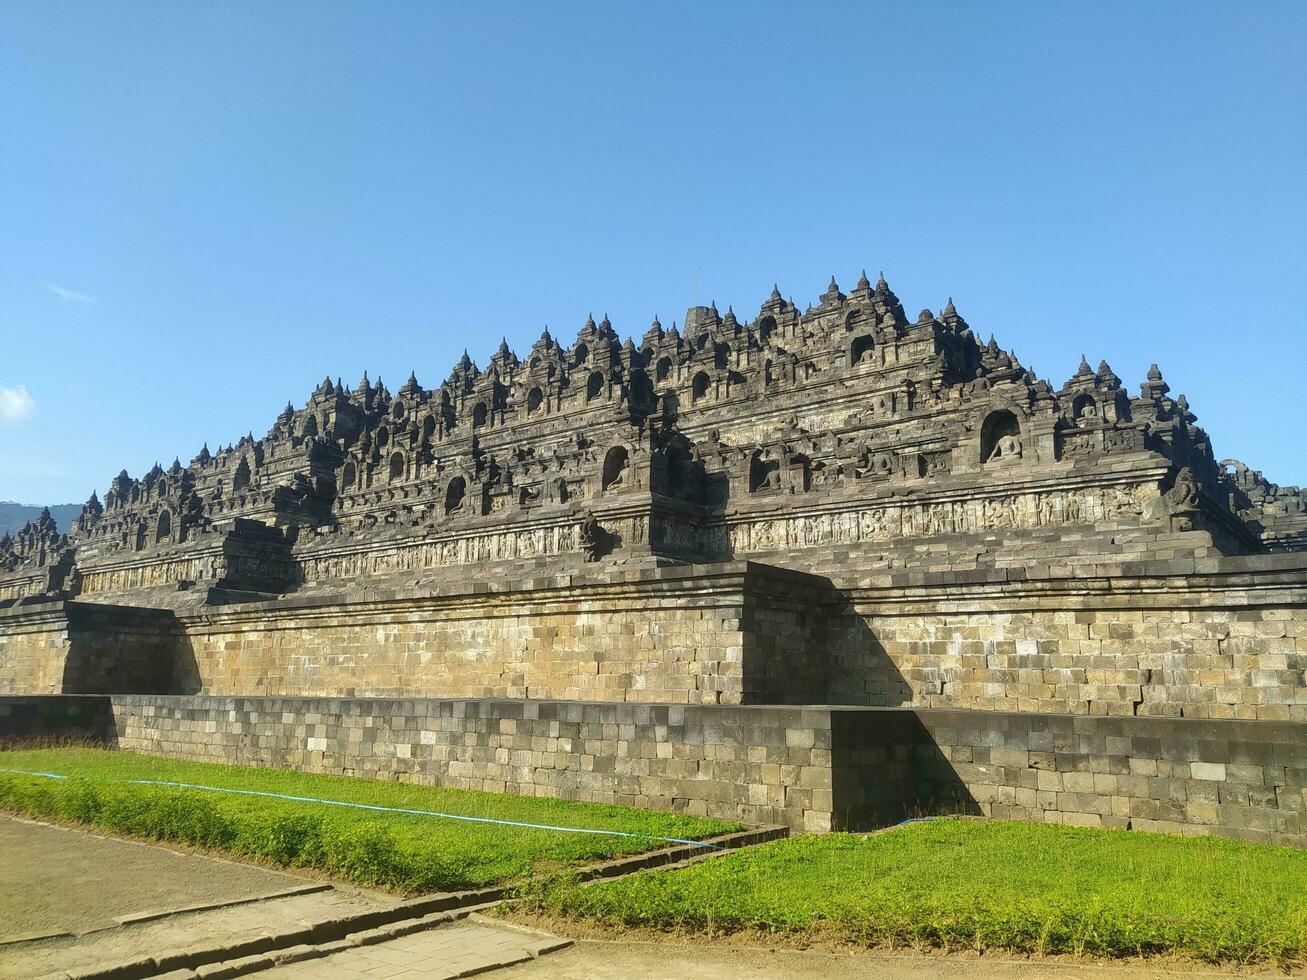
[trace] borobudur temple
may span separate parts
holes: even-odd
[[[1051,822],[1223,834],[1304,846],[1307,833],[1307,494],[1215,452],[1190,405],[1153,366],[1136,387],[1086,359],[1057,387],[975,332],[952,305],[910,317],[886,282],[863,275],[846,295],[834,282],[805,310],[774,289],[751,318],[696,305],[667,330],[656,319],[637,343],[590,317],[569,347],[545,332],[521,358],[502,342],[483,369],[466,354],[439,386],[323,380],[302,405],[288,404],[267,431],[133,477],[121,471],[63,535],[47,515],[0,541],[0,734],[79,733],[162,754],[646,805],[813,830],[865,826],[936,808]]]

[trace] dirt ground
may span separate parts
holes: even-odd
[[[1119,963],[1073,962],[1054,960],[1005,960],[999,957],[950,955],[928,956],[882,952],[839,953],[700,943],[581,939],[571,947],[528,963],[494,972],[495,980],[624,980],[641,977],[662,977],[695,980],[839,980],[850,978],[885,980],[1060,980],[1182,980],[1248,974],[1184,963],[1127,961]],[[1282,970],[1257,970],[1260,975],[1285,975]]]
[[[1122,980],[1138,978],[1173,980],[1227,976],[1258,977],[1307,977],[1307,965],[1287,970],[1266,963],[1251,967],[1211,965],[1183,959],[1157,958],[1115,961],[1079,959],[1072,957],[1024,957],[1005,952],[979,954],[904,950],[870,950],[845,943],[742,932],[709,938],[638,928],[626,929],[521,912],[503,906],[487,915],[514,926],[574,939],[574,947],[502,973],[506,980],[617,980],[624,977],[666,976],[696,980],[728,980],[739,976],[751,980],[837,980],[872,977],[888,980],[925,980],[929,978],[956,978],[968,980]]]

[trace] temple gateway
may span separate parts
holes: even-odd
[[[954,807],[1001,817],[1200,832],[1307,845],[1307,494],[1215,452],[1189,403],[1153,365],[1136,387],[1085,357],[1060,387],[1038,377],[992,338],[984,343],[951,303],[910,317],[884,279],[863,275],[847,294],[834,282],[805,310],[775,289],[752,315],[695,306],[666,330],[656,318],[638,342],[589,317],[569,347],[545,332],[521,358],[502,342],[482,369],[465,353],[442,384],[323,381],[300,407],[289,403],[267,431],[133,477],[123,470],[63,535],[46,514],[0,544],[0,733],[91,726],[129,749],[641,804],[813,829],[874,824],[914,807]]]

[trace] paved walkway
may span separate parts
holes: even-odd
[[[259,867],[99,835],[0,815],[0,944],[29,936],[57,933],[81,934],[118,925],[119,918],[198,905],[270,896],[316,884],[303,878]]]
[[[0,978],[32,978],[55,974],[85,975],[108,965],[229,946],[271,935],[290,935],[315,923],[333,922],[395,906],[394,897],[211,857],[0,815]],[[268,950],[254,976],[280,978],[424,977],[454,978],[525,962],[543,953],[570,945],[570,941],[491,922],[459,920],[385,941],[371,929],[328,944],[339,951],[271,967],[278,955],[313,955],[309,946]],[[220,967],[214,964],[197,972],[202,975]]]
[[[537,956],[570,945],[570,941],[537,936],[486,923],[460,922],[378,944],[360,947],[333,954],[329,957],[309,960],[278,967],[254,976],[271,980],[317,980],[324,977],[340,980],[394,978],[436,980],[450,980],[531,961]]]
[[[61,972],[80,972],[141,957],[165,955],[257,938],[266,934],[381,908],[396,900],[245,864],[0,815],[0,978],[22,978]]]

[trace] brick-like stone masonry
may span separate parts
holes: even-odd
[[[0,692],[163,692],[292,695],[503,697],[684,703],[831,703],[1118,715],[1307,720],[1307,571],[1299,554],[1219,559],[1177,570],[1173,562],[1073,568],[1070,576],[1048,567],[973,573],[889,573],[855,590],[838,590],[829,580],[746,562],[628,571],[615,580],[605,575],[542,578],[521,582],[452,584],[441,590],[366,591],[358,596],[315,596],[187,610],[152,610],[63,600],[0,609]]]
[[[991,817],[1084,826],[1228,836],[1255,842],[1307,846],[1307,723],[1147,717],[1110,717],[926,709],[882,712],[832,708],[835,802],[840,819],[854,825],[876,824],[899,815],[901,806],[926,812],[952,809]]]
[[[868,827],[922,813],[957,812],[1071,825],[1222,835],[1251,841],[1307,846],[1307,723],[1106,717],[916,709],[618,704],[509,700],[245,698],[121,695],[0,698],[0,737],[38,725],[46,733],[101,737],[125,749],[200,761],[281,767],[429,784],[663,808],[748,823],[780,823],[804,831]]]
[[[829,829],[832,816],[830,714],[826,709],[489,700],[285,698],[117,695],[109,697],[59,695],[0,697],[0,736],[19,735],[36,725],[43,734],[103,739],[124,749],[199,761],[271,766],[454,787],[655,807],[758,824],[781,824],[814,830]]]

